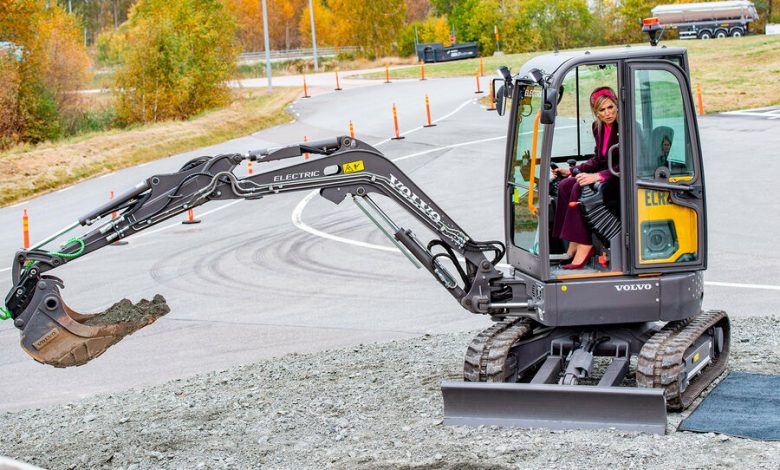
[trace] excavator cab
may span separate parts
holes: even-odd
[[[505,202],[507,255],[511,265],[535,279],[553,281],[644,275],[650,273],[692,273],[706,268],[706,220],[701,152],[687,71],[687,57],[684,49],[655,47],[614,49],[588,53],[558,53],[536,58],[525,64],[512,84],[506,164],[507,180]],[[608,150],[609,168],[615,177],[582,193],[591,200],[580,202],[598,254],[587,267],[576,272],[561,270],[559,261],[565,257],[565,241],[553,238],[550,228],[557,209],[556,191],[558,182],[549,170],[579,163],[593,157],[595,144],[591,125],[595,121],[588,102],[592,91],[605,85],[617,91],[619,142]]]

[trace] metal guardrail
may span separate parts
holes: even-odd
[[[270,57],[272,61],[278,61],[292,59],[313,57],[313,49],[309,48],[307,49],[275,50],[270,51]],[[358,46],[347,46],[336,48],[318,48],[317,53],[318,57],[332,57],[342,53],[350,53],[358,51]],[[239,54],[238,59],[239,62],[252,62],[265,60],[265,51],[259,52],[247,52]]]

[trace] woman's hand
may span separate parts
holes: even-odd
[[[595,183],[599,181],[599,177],[598,174],[586,173],[579,173],[575,178],[578,183],[582,186],[587,186]]]
[[[554,178],[555,177],[561,176],[564,177],[568,177],[571,173],[570,169],[566,168],[556,168],[552,170]]]

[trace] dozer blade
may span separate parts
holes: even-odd
[[[518,427],[560,429],[602,429],[613,428],[626,431],[634,431],[665,434],[667,419],[663,390],[622,387],[603,387],[587,385],[574,385],[468,382],[442,382],[442,391],[444,402],[444,425],[491,425]]]
[[[122,300],[101,314],[85,315],[75,312],[64,303],[60,294],[60,288],[64,286],[61,280],[52,276],[44,276],[38,282],[36,291],[29,305],[15,320],[15,324],[21,331],[21,346],[36,361],[60,368],[82,365],[97,357],[126,336],[152,323],[170,310],[162,296],[156,295],[152,301],[143,300],[134,305],[128,300]]]

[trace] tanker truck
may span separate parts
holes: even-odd
[[[730,1],[660,5],[651,10],[651,14],[659,19],[661,27],[668,31],[677,31],[680,39],[704,39],[732,37],[740,37],[749,33],[749,26],[751,22],[758,20],[758,15],[754,5],[750,0]]]

